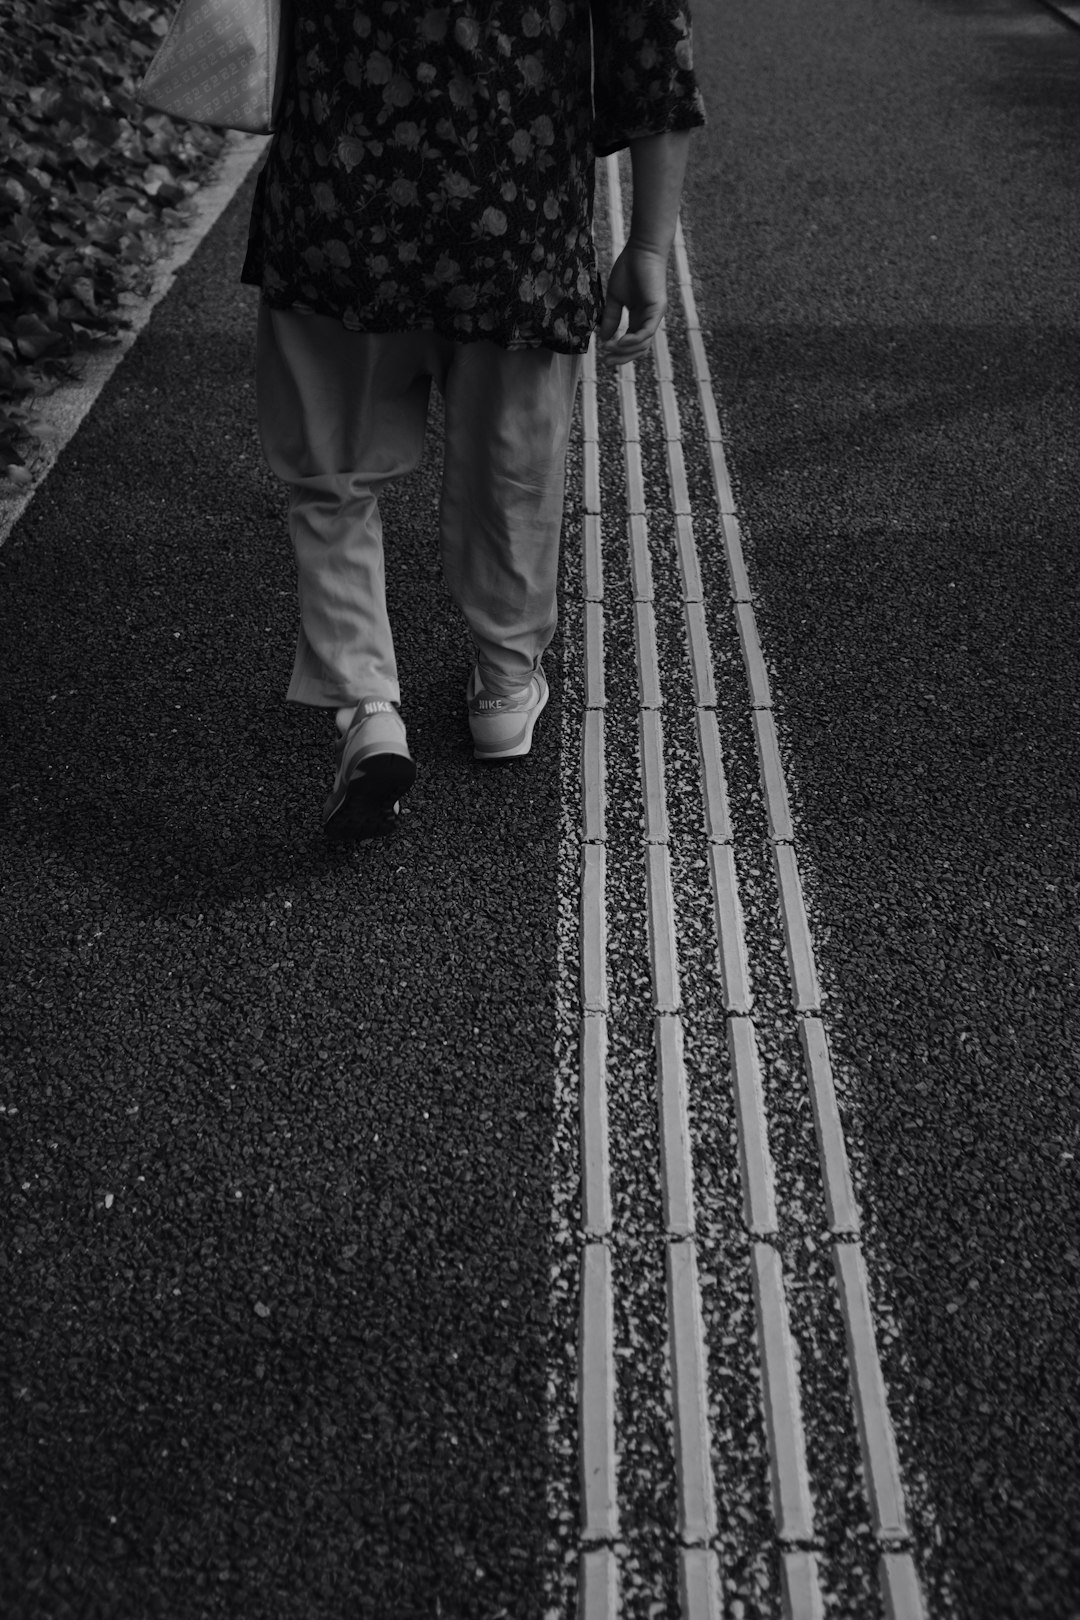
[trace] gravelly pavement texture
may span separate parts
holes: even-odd
[[[425,471],[385,499],[397,613],[408,723],[424,768],[395,840],[353,851],[325,847],[316,823],[332,755],[330,721],[283,705],[296,614],[280,491],[263,468],[253,426],[251,293],[235,284],[247,217],[242,195],[188,268],[0,554],[0,824],[4,848],[0,1023],[5,1285],[0,1607],[20,1617],[536,1617],[546,1573],[545,1371],[566,1334],[549,1319],[561,680],[559,645],[548,662],[554,700],[522,769],[482,770],[472,761],[461,708],[468,650],[438,580],[431,530],[438,430]],[[937,1524],[920,1549],[932,1612],[974,1619],[1080,1615],[1077,1136],[1077,530],[1080,519],[1076,170],[1080,122],[1080,41],[1028,0],[861,8],[851,0],[697,0],[698,47],[712,130],[695,146],[686,215],[795,800],[834,1048],[882,1299],[902,1332],[884,1345],[906,1469]]]
[[[925,1478],[940,1530],[926,1561],[931,1597],[968,1617],[1080,1614],[1080,1415],[1077,993],[1080,551],[1080,228],[1075,201],[1080,122],[1080,37],[1025,0],[859,6],[848,0],[723,0],[695,9],[712,119],[711,141],[697,148],[687,199],[692,255],[708,316],[708,353],[723,403],[764,643],[772,659],[836,1047],[851,1084],[867,1211],[908,1356],[887,1369],[905,1415],[905,1463]]]
[[[392,588],[399,619],[425,628],[401,646],[407,717],[424,769],[396,839],[350,851],[326,847],[317,820],[332,764],[332,720],[282,703],[296,622],[281,492],[263,469],[252,420],[252,294],[234,283],[247,216],[243,197],[192,263],[0,556],[5,840],[3,1072],[8,1283],[1,1357],[8,1383],[2,1469],[8,1508],[0,1575],[5,1612],[28,1615],[533,1615],[540,1601],[547,1465],[544,1415],[558,728],[550,724],[519,772],[475,766],[462,711],[469,652],[442,592],[430,526],[433,473],[401,488],[384,509],[398,548]]]

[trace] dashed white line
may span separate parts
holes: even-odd
[[[714,710],[698,706],[696,716],[699,756],[707,837],[712,843],[727,844],[731,842],[732,832],[727,793],[727,787],[716,716]]]
[[[609,1168],[609,1140],[606,1077],[607,1065],[607,1023],[603,1014],[581,1019],[579,1054],[581,1078],[580,1105],[582,1216],[584,1234],[587,1240],[607,1237],[611,1231],[612,1221]]]
[[[814,1541],[814,1520],[806,1458],[799,1386],[787,1309],[780,1256],[775,1247],[762,1241],[752,1244],[753,1281],[759,1328],[766,1421],[768,1426],[775,1520],[781,1542],[806,1544]]]
[[[578,1359],[578,1443],[581,1486],[578,1620],[616,1620],[618,1609],[618,1567],[613,1544],[618,1534],[618,1499],[615,1430],[614,1300],[609,1239],[612,1228],[608,1146],[607,1055],[606,783],[603,579],[598,417],[595,360],[591,351],[583,367],[582,402],[585,502],[582,535],[585,642],[585,717],[582,732],[582,829],[580,909],[580,1119],[583,1243],[581,1259]]]
[[[692,1164],[690,1154],[686,1081],[681,1020],[658,1015],[655,1020],[655,1041],[658,1099],[661,1122],[661,1161],[665,1231],[669,1237],[683,1238],[692,1236],[694,1228],[694,1210]]]
[[[736,1114],[742,1175],[745,1226],[753,1238],[774,1237],[778,1226],[774,1188],[774,1171],[769,1147],[755,1031],[752,1020],[744,1016],[732,1016],[727,1021],[729,1056],[735,1092]]]
[[[910,1536],[895,1444],[877,1350],[864,1261],[857,1241],[840,1241],[834,1247],[834,1261],[840,1288],[847,1336],[852,1385],[862,1446],[869,1501],[876,1535],[884,1543],[906,1542]]]
[[[580,1333],[581,1383],[580,1437],[582,1500],[582,1542],[611,1542],[618,1536],[618,1511],[614,1439],[615,1373],[613,1353],[613,1299],[610,1250],[602,1241],[590,1241],[583,1248]]]
[[[606,766],[604,712],[601,707],[589,707],[585,711],[582,739],[582,798],[583,836],[586,843],[603,843],[606,838]]]
[[[703,817],[740,1163],[747,1259],[752,1285],[784,1614],[791,1620],[817,1620],[825,1611],[798,1370],[778,1238],[778,1209],[721,738],[711,644],[682,443],[678,387],[663,331],[654,346],[688,668],[693,689]],[[666,775],[663,678],[658,649],[639,405],[633,367],[623,367],[617,377],[628,518],[626,538],[635,637],[642,828],[641,849],[651,981],[679,1539],[679,1589],[682,1620],[720,1620],[723,1581],[714,1544],[718,1531],[707,1394],[707,1352],[697,1270],[694,1183]],[[681,229],[676,241],[676,265],[723,542],[732,612],[741,648],[791,986],[792,1016],[801,1042],[848,1354],[852,1396],[885,1608],[891,1620],[923,1620],[924,1612],[859,1238],[859,1215],[830,1065],[813,941],[806,910],[768,668],[762,649],[707,358]],[[585,709],[581,732],[580,973],[581,1306],[579,1330],[580,1620],[614,1620],[619,1608],[617,1424],[607,1098],[608,1034],[604,595],[598,394],[592,353],[583,374],[582,407],[585,509],[581,523]],[[613,247],[622,246],[622,212],[617,160],[606,163]]]
[[[772,712],[771,690],[759,639],[709,368],[694,298],[685,241],[680,224],[675,243],[676,268],[702,413],[707,424],[709,453],[727,552],[727,563],[751,703],[755,713],[763,789],[766,799],[795,1010],[801,1021],[819,1012],[820,992],[794,845],[791,841],[787,794],[774,724],[764,725],[759,717]],[[845,1237],[835,1243],[834,1258],[849,1353],[849,1370],[868,1497],[881,1556],[882,1591],[892,1620],[923,1620],[925,1611],[912,1555],[902,1481],[877,1347],[865,1267],[857,1238]],[[835,1102],[825,1081],[825,1029],[817,1017],[803,1045],[817,1125],[821,1168],[829,1211],[839,1208],[855,1232],[858,1220]],[[812,1612],[820,1605],[820,1594],[804,1590],[796,1608],[786,1566],[785,1599],[791,1616]],[[817,1583],[809,1565],[801,1565],[800,1581]],[[762,1108],[759,1096],[747,1098],[755,1110]],[[803,1540],[786,1536],[780,1524],[781,1540]],[[728,1029],[744,1021],[731,1018]]]
[[[691,514],[677,514],[676,519],[676,549],[682,580],[683,597],[686,602],[703,602],[703,593],[699,562],[693,528],[693,520]]]
[[[661,687],[650,573],[633,551],[649,546],[634,370],[627,365],[618,380],[635,596],[634,615],[639,695],[639,759],[645,815],[643,846],[646,885],[650,965],[655,1019],[655,1050],[666,1236],[666,1286],[680,1545],[680,1590],[683,1620],[720,1620],[720,1584],[712,1542],[717,1530],[706,1378],[706,1352],[694,1240],[693,1184],[680,1011],[682,1005],[667,824]],[[616,158],[607,160],[610,223],[613,254],[621,248],[624,228]],[[673,509],[689,514],[684,474],[673,471]],[[679,445],[668,443],[669,461],[682,460]]]
[[[794,834],[774,718],[771,708],[754,708],[752,717],[761,778],[770,833],[773,840],[780,843],[790,843]]]
[[[859,1215],[852,1186],[847,1153],[836,1097],[824,1028],[819,1018],[809,1016],[800,1020],[799,1032],[804,1056],[805,1070],[809,1081],[830,1232],[836,1236],[856,1236],[860,1229]]]
[[[653,598],[653,587],[647,526],[644,514],[634,513],[628,517],[631,570],[631,583],[634,601],[651,602]]]
[[[716,935],[724,1008],[727,1013],[748,1017],[752,1010],[749,970],[733,850],[729,844],[714,844],[710,850],[710,873],[714,902],[714,926]]]
[[[682,1005],[678,964],[674,906],[672,895],[670,858],[667,846],[650,844],[645,847],[650,953],[652,970],[654,1010],[661,1013],[677,1013]]]
[[[645,838],[647,843],[666,843],[668,838],[667,803],[662,724],[659,709],[642,707],[639,717],[639,741],[645,817]]]
[[[579,1582],[579,1620],[618,1620],[618,1592],[617,1567],[614,1552],[607,1547],[582,1552]]]
[[[775,842],[772,851],[781,911],[794,1009],[800,1013],[814,1013],[820,1008],[821,997],[812,942],[795,851],[790,843]]]
[[[606,1013],[608,1006],[606,959],[607,948],[606,889],[606,850],[602,844],[584,845],[582,857],[581,912],[582,974],[581,994],[584,1013]]]

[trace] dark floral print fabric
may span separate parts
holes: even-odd
[[[455,340],[490,339],[508,348],[544,346],[565,352],[584,352],[603,308],[592,238],[594,157],[618,150],[637,136],[700,126],[705,118],[692,67],[689,11],[679,0],[292,0],[295,58],[282,116],[258,182],[243,280],[259,285],[270,306],[331,315],[359,332],[433,330]]]

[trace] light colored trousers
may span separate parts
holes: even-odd
[[[342,707],[369,696],[401,701],[394,647],[387,613],[379,491],[383,484],[416,468],[422,454],[432,379],[445,399],[445,453],[439,512],[442,567],[447,588],[465,617],[479,658],[485,690],[501,696],[527,684],[554,632],[566,453],[582,357],[541,349],[508,351],[490,342],[458,343],[430,332],[361,335],[329,317],[272,310],[263,304],[259,314],[256,373],[259,429],[269,467],[290,487],[289,525],[297,562],[301,623],[288,699],[317,706]]]

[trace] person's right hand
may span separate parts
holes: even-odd
[[[652,249],[639,248],[628,242],[614,263],[608,282],[605,306],[598,333],[598,357],[604,365],[613,368],[644,357],[666,312],[668,255]],[[616,336],[625,310],[628,316],[628,324],[621,336]]]

